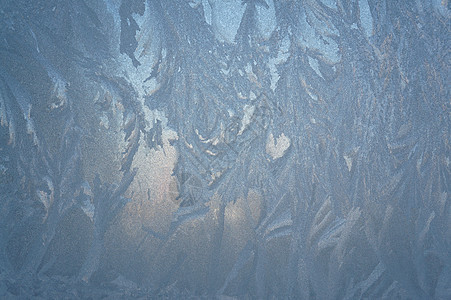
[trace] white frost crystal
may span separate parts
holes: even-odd
[[[278,137],[275,140],[272,133],[270,133],[267,141],[266,148],[266,152],[270,155],[271,155],[274,160],[282,157],[285,153],[285,152],[289,147],[291,143],[291,140],[283,133]]]

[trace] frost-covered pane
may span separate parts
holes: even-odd
[[[450,1],[284,0],[167,0],[17,1],[5,0],[0,8],[0,299],[114,298],[299,299],[451,299],[450,118],[448,57]]]

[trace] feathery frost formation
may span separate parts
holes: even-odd
[[[450,154],[451,105],[449,83],[450,1],[288,0],[132,0],[20,1],[3,0],[0,9],[0,298],[199,297],[330,299],[451,299],[451,250]]]

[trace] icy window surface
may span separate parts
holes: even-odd
[[[288,0],[136,0],[22,1],[2,0],[0,12],[0,299],[144,298],[267,299],[451,299],[451,204],[450,199],[451,111],[449,73],[450,1]]]

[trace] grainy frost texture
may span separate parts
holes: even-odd
[[[0,299],[154,299],[451,299],[451,78],[451,2],[445,0],[131,0],[0,0]]]

